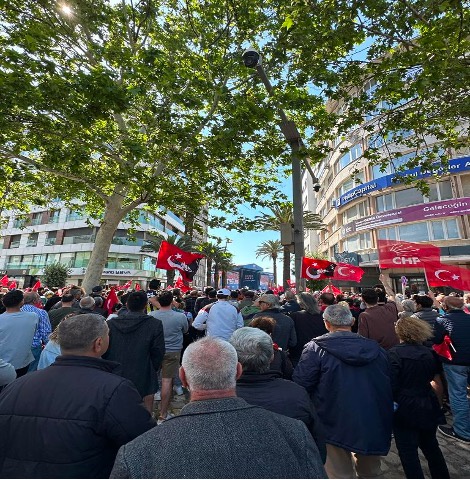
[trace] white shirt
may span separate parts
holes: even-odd
[[[206,329],[206,335],[216,337],[228,341],[235,330],[244,326],[243,318],[241,314],[235,307],[225,300],[220,300],[211,304],[209,312],[201,309],[195,319],[192,326],[198,330],[202,330]]]

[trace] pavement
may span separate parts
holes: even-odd
[[[445,437],[438,432],[437,437],[442,451],[447,463],[451,478],[459,479],[470,478],[470,444],[465,444],[449,438]],[[383,478],[390,479],[402,479],[406,478],[403,471],[394,440],[392,440],[392,445],[389,453],[386,457],[382,457]],[[175,414],[179,414],[184,405],[189,402],[189,392],[184,390],[185,394],[181,396],[174,395],[170,408],[170,411]],[[426,478],[431,478],[425,457],[420,453],[421,464]],[[447,417],[448,425],[452,425],[452,417]],[[155,402],[155,411],[158,415],[158,406],[159,402]]]

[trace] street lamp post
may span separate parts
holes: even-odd
[[[304,254],[304,240],[303,217],[301,180],[301,156],[298,154],[303,145],[302,139],[294,121],[289,120],[283,109],[277,106],[281,120],[280,127],[282,132],[291,149],[292,170],[293,204],[293,236],[295,264],[295,279],[297,292],[305,290],[305,282],[301,277],[301,261]],[[257,74],[265,86],[269,95],[273,96],[273,87],[262,65],[262,57],[256,50],[248,49],[243,53],[243,59],[246,67],[256,69]],[[314,183],[318,183],[318,179],[315,176],[308,161],[304,161],[305,165],[312,178]]]

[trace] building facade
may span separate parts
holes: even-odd
[[[94,245],[94,240],[99,229],[99,221],[87,217],[78,211],[74,211],[60,203],[51,208],[33,207],[30,214],[19,217],[7,212],[3,219],[3,228],[0,232],[3,244],[0,250],[0,270],[17,282],[19,287],[27,287],[40,277],[45,266],[53,262],[59,262],[68,266],[71,272],[68,282],[80,285],[85,274]],[[139,210],[138,225],[132,235],[128,235],[129,223],[125,221],[120,223],[113,238],[106,265],[100,283],[111,285],[121,285],[133,279],[133,287],[137,282],[143,290],[152,278],[159,278],[165,286],[166,278],[166,270],[155,269],[157,253],[144,253],[139,250],[146,239],[150,239],[155,231],[165,236],[172,235],[182,235],[184,231],[183,221],[176,215],[171,212],[161,213],[151,213]],[[205,276],[203,261],[193,282],[196,285],[203,285]],[[206,237],[206,233],[201,235],[200,241],[204,241]]]
[[[360,286],[365,287],[377,284],[379,275],[377,244],[378,239],[429,243],[441,248],[441,261],[470,268],[470,149],[459,151],[451,150],[444,152],[449,160],[449,173],[443,172],[438,178],[425,175],[417,168],[400,173],[399,167],[415,156],[414,152],[392,144],[375,131],[369,132],[363,128],[371,124],[367,118],[364,123],[345,136],[339,136],[331,144],[331,154],[313,168],[321,186],[320,192],[314,192],[308,172],[304,172],[302,187],[304,208],[319,214],[327,228],[325,232],[306,232],[305,239],[306,250],[317,250],[325,255],[332,261],[342,261],[360,266],[366,271]],[[401,290],[400,277],[406,276],[412,293],[428,291],[423,269],[406,268],[387,269],[397,291]],[[385,171],[381,170],[380,166],[369,164],[363,153],[372,146],[383,150],[384,157],[390,151],[400,152],[400,156],[389,163]],[[416,187],[397,180],[397,174],[411,176],[417,179],[425,179],[429,187],[429,193],[425,196]],[[351,282],[339,282],[338,286],[358,289],[359,284]],[[429,138],[429,146],[434,140]]]

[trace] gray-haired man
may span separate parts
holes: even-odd
[[[118,448],[154,426],[155,422],[143,405],[139,394],[131,382],[112,373],[120,365],[100,358],[109,345],[108,327],[104,318],[93,314],[84,314],[65,318],[58,326],[58,340],[62,353],[50,367],[23,376],[6,387],[0,396],[0,478],[107,478],[111,470]]]
[[[325,325],[329,333],[315,338],[306,345],[292,379],[307,389],[314,403],[320,420],[323,424],[327,447],[327,460],[325,466],[329,478],[355,478],[354,465],[358,476],[362,478],[378,478],[381,473],[381,462],[380,455],[386,455],[390,449],[393,409],[393,402],[387,354],[376,341],[365,338],[350,331],[354,320],[348,307],[339,304],[326,307],[323,316]]]
[[[238,362],[236,350],[227,342],[214,337],[206,337],[189,345],[184,354],[180,374],[184,386],[191,390],[191,402],[182,409],[181,415],[172,418],[121,448],[110,478],[166,478],[170,476],[176,478],[325,478],[325,472],[316,446],[309,432],[302,422],[250,405],[235,395],[236,379],[241,375],[242,367]]]

